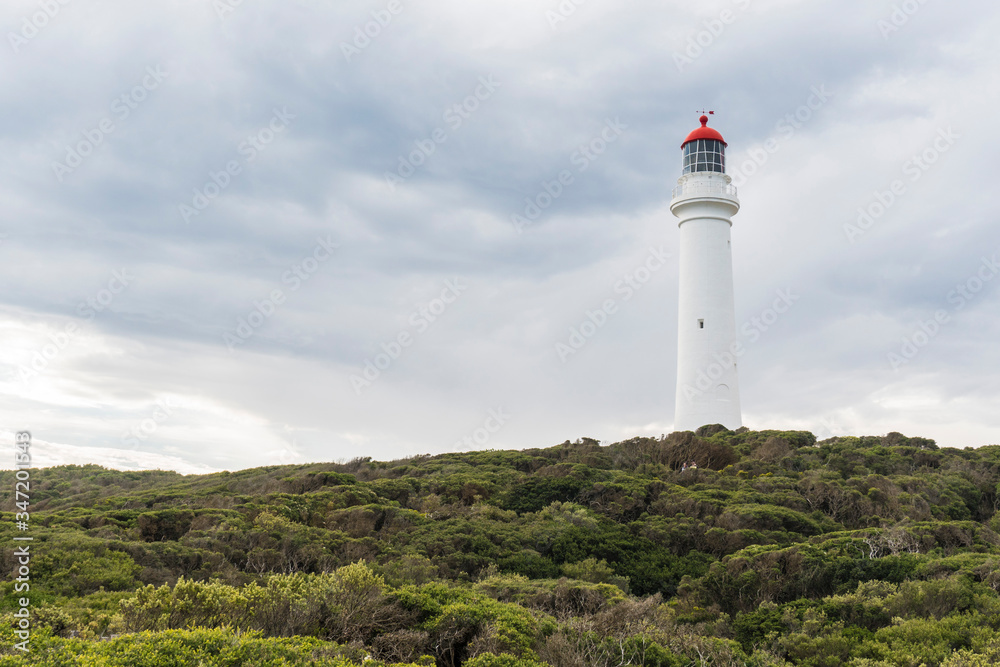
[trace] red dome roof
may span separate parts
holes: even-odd
[[[728,146],[720,133],[714,129],[707,127],[708,117],[703,114],[699,119],[701,123],[701,127],[694,130],[689,134],[681,145],[682,149],[689,142],[700,139],[707,139],[716,140],[722,142],[724,146]]]

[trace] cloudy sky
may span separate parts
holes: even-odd
[[[705,108],[729,144],[729,165],[743,202],[732,231],[744,424],[752,428],[809,429],[821,436],[899,431],[955,447],[1000,442],[1000,292],[996,149],[1000,8],[979,0],[956,6],[936,0],[683,0],[474,0],[328,2],[248,0],[4,0],[0,54],[0,420],[3,440],[30,429],[37,464],[79,463],[201,471],[370,456],[380,459],[463,449],[542,447],[585,436],[608,441],[672,431],[675,387],[678,231],[668,203],[681,166],[679,144]],[[572,338],[589,319],[601,320],[588,339]],[[793,303],[782,315],[770,310],[781,297]],[[595,314],[610,300],[612,315]]]

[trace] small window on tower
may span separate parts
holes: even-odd
[[[699,329],[704,329],[704,321],[703,319],[699,319],[698,321],[698,325]]]

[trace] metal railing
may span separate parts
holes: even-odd
[[[737,197],[737,190],[736,186],[731,184],[715,183],[708,184],[700,183],[684,183],[673,188],[672,193],[672,198],[676,198],[682,196],[692,196],[696,195],[721,196]]]

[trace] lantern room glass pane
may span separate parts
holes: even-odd
[[[702,172],[708,172],[725,173],[725,145],[716,140],[707,139],[699,139],[690,142],[683,147],[683,173]]]

